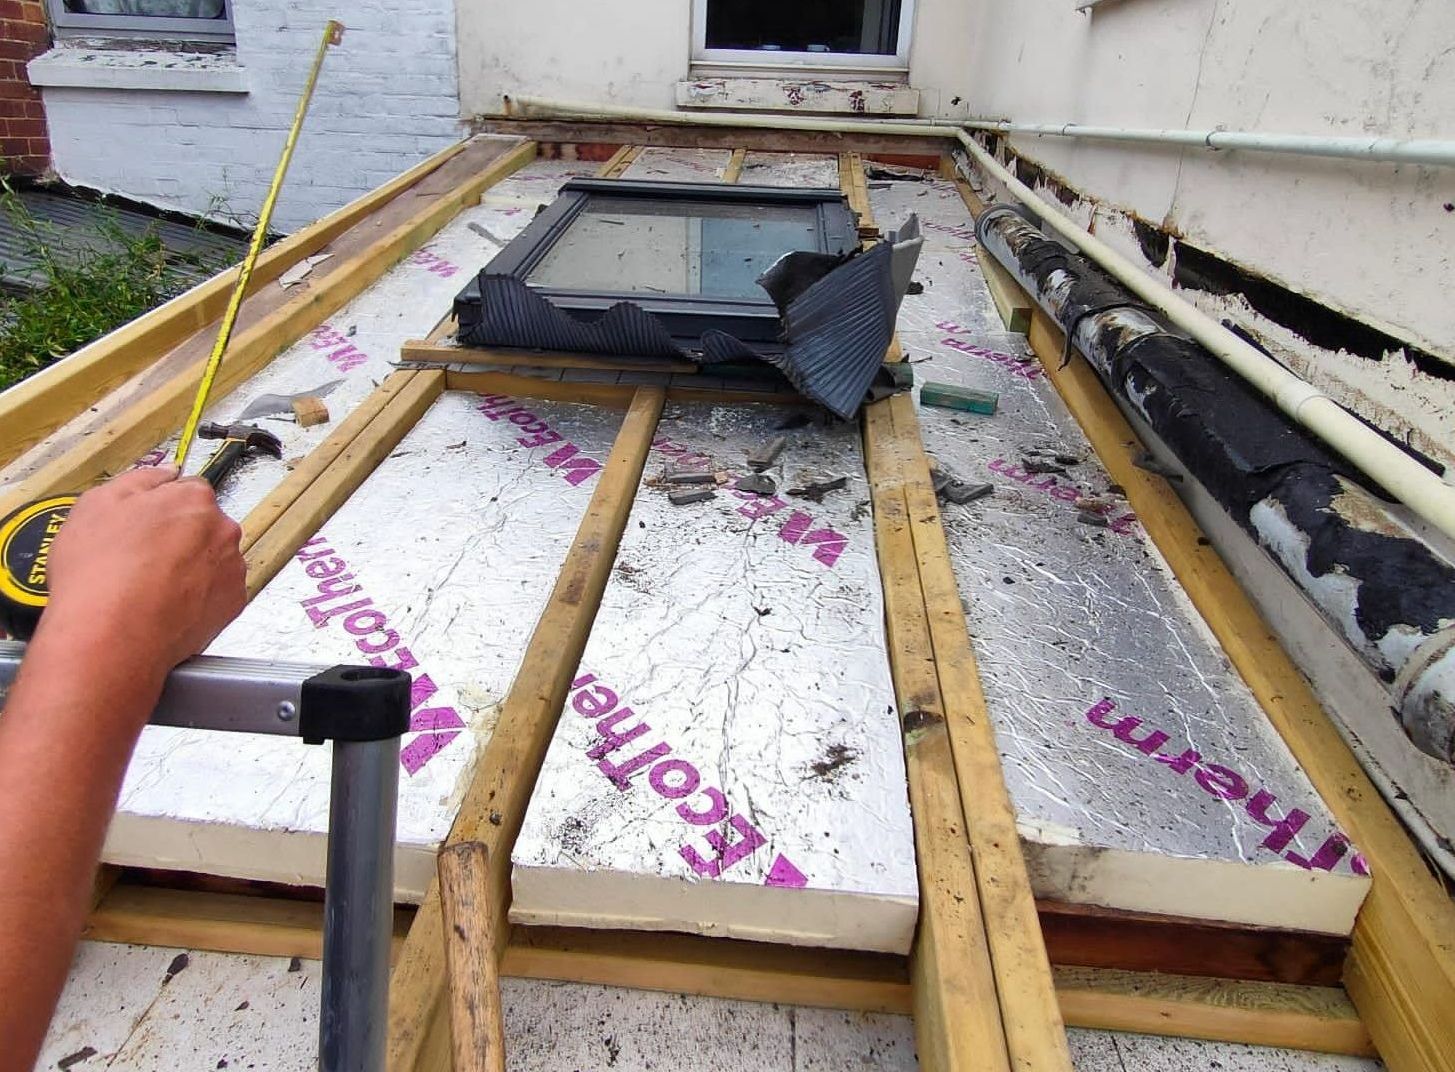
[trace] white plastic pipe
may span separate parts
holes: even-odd
[[[1049,205],[999,163],[964,130],[956,127],[872,120],[842,120],[721,113],[711,115],[559,101],[533,97],[515,97],[510,102],[524,110],[560,117],[613,117],[643,122],[855,133],[894,134],[957,139],[985,173],[995,177],[1058,234],[1272,400],[1283,411],[1330,446],[1438,530],[1455,540],[1455,487],[1451,487],[1331,399],[1234,334]]]
[[[1012,133],[1120,142],[1160,144],[1203,148],[1303,155],[1382,162],[1455,167],[1455,141],[1432,139],[1404,139],[1307,135],[1216,130],[1139,129],[1071,124],[1040,124],[1005,121],[980,120],[962,123],[965,128],[1007,134]]]
[[[687,112],[557,100],[528,96],[506,96],[508,112],[536,113],[556,118],[600,119],[617,118],[637,122],[682,125],[799,130],[822,132],[889,134],[943,138],[954,138],[958,132],[956,127],[923,120],[841,120],[825,117],[785,116],[722,112]]]

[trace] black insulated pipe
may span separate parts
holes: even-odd
[[[1391,708],[1417,748],[1445,762],[1455,762],[1455,567],[1403,523],[1360,475],[1194,341],[1177,332],[1121,284],[1086,259],[1045,237],[1034,220],[1021,209],[999,206],[982,212],[976,228],[980,241],[1054,319],[1111,391],[1140,415],[1229,514],[1273,558],[1391,691]]]

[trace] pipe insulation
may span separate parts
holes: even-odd
[[[1088,260],[1046,237],[1037,225],[1013,207],[988,208],[977,222],[978,239],[1062,328],[1111,389],[1160,436],[1191,473],[1283,569],[1390,689],[1391,705],[1412,743],[1445,763],[1455,762],[1455,566],[1427,545],[1366,487],[1358,470],[1284,415],[1194,340],[1169,326],[1152,308]]]
[[[1436,139],[1400,139],[1380,137],[1355,137],[1219,130],[1155,129],[1126,128],[1075,124],[1045,124],[990,120],[973,120],[958,124],[968,129],[995,133],[1063,137],[1086,140],[1150,144],[1223,150],[1236,150],[1391,163],[1455,167],[1455,141]]]
[[[848,120],[772,116],[747,113],[702,114],[518,96],[507,98],[508,107],[521,113],[558,118],[630,120],[634,122],[847,133],[888,134],[957,140],[986,174],[994,177],[1053,230],[1279,406],[1285,412],[1436,529],[1455,540],[1455,489],[1322,393],[1234,334],[1046,203],[991,156],[964,128],[911,121]]]
[[[1455,489],[1334,401],[1210,317],[1046,203],[991,156],[969,134],[961,131],[956,136],[982,170],[1004,184],[1038,219],[1170,322],[1266,396],[1282,410],[1439,531],[1455,539]]]

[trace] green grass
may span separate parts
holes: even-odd
[[[32,215],[8,184],[0,180],[0,211],[7,215],[43,272],[44,282],[40,289],[17,294],[0,293],[0,391],[8,387],[188,289],[190,282],[175,270],[179,263],[201,264],[211,272],[227,266],[224,261],[211,266],[192,254],[183,259],[167,252],[153,227],[134,235],[122,227],[115,213],[104,209],[97,215],[97,240],[61,243],[56,228]]]

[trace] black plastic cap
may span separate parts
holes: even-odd
[[[326,740],[359,742],[383,740],[401,736],[409,727],[411,703],[411,676],[404,671],[366,666],[340,665],[306,680],[302,685],[299,729],[305,744],[321,744]]]

